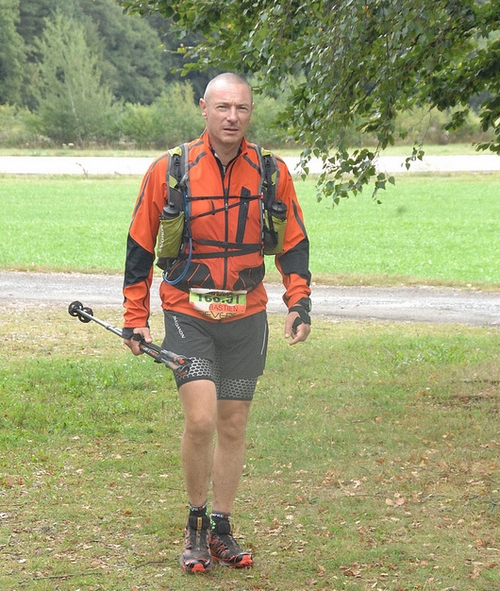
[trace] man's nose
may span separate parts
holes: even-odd
[[[231,120],[235,120],[238,118],[238,114],[237,109],[236,107],[232,107],[228,110],[227,119]]]

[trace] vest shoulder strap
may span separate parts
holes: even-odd
[[[183,210],[184,206],[182,194],[189,196],[188,153],[187,144],[184,143],[168,151],[169,158],[166,177],[167,191],[167,201],[172,201]],[[257,145],[257,151],[259,158],[259,162],[262,173],[261,178],[261,190],[264,196],[264,203],[265,209],[269,209],[271,205],[276,199],[276,194],[280,171],[275,156],[272,152]]]
[[[257,145],[257,152],[259,156],[260,166],[262,172],[261,183],[261,190],[264,196],[264,206],[267,211],[271,205],[276,199],[276,194],[280,171],[276,160],[276,156],[270,151],[263,148]]]
[[[183,195],[187,196],[189,192],[188,163],[188,153],[187,144],[184,143],[174,148],[168,150],[168,164],[166,174],[167,196],[167,202],[172,202],[182,211],[184,211],[184,200]]]

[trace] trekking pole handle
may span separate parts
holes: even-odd
[[[165,349],[159,347],[153,343],[146,343],[141,335],[135,333],[132,338],[138,341],[141,351],[153,358],[155,362],[162,363],[179,376],[184,376],[187,372],[189,368],[190,362],[189,358],[174,353]],[[78,301],[74,301],[69,306],[68,311],[71,316],[76,317],[83,323],[95,322],[117,336],[123,338],[122,330],[110,324],[95,317],[91,308],[84,307],[82,303]]]
[[[134,333],[131,339],[138,341],[140,349],[145,353],[154,358],[155,362],[164,363],[166,366],[175,371],[182,370],[187,371],[189,363],[189,359],[183,356],[178,355],[168,350],[159,347],[153,343],[147,343],[140,334]]]

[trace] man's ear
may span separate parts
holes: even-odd
[[[202,98],[200,98],[199,103],[201,109],[201,113],[204,118],[206,119],[207,117],[207,108],[206,101]]]

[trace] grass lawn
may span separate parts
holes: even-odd
[[[388,284],[411,283],[490,287],[500,287],[500,225],[500,174],[454,176],[418,176],[399,178],[395,186],[380,194],[382,205],[378,205],[367,195],[346,200],[334,209],[328,200],[317,202],[314,181],[297,181],[297,191],[304,211],[311,244],[311,268],[315,281],[325,283],[352,284]],[[50,270],[123,273],[126,236],[140,180],[128,177],[96,179],[57,177],[6,177],[0,186],[1,219],[0,268],[46,271]],[[269,258],[269,279],[277,279],[272,262]]]
[[[329,201],[316,202],[314,187],[308,183],[297,185],[311,237],[311,256],[313,273],[318,276],[336,276],[337,283],[344,284],[349,276],[356,276],[355,281],[370,283],[414,283],[474,285],[495,284],[500,287],[500,175],[418,175],[399,179],[396,184],[376,196],[383,202],[379,205],[367,195],[349,199],[333,209]]]
[[[467,326],[315,320],[309,341],[291,349],[282,337],[283,317],[270,316],[270,343],[266,373],[259,381],[248,431],[246,464],[233,518],[241,545],[252,550],[257,565],[251,570],[233,571],[217,567],[207,576],[188,576],[177,566],[186,516],[186,499],[178,452],[183,419],[171,373],[145,356],[135,359],[116,337],[95,324],[82,325],[61,306],[0,304],[0,589],[8,591],[308,591],[495,591],[500,588],[500,334],[498,329]],[[376,205],[368,196],[351,199],[332,209],[327,201],[316,202],[314,182],[296,183],[311,238],[311,264],[316,282],[379,284],[423,283],[479,287],[492,290],[500,288],[499,175],[405,177],[381,196],[383,205]],[[122,273],[126,235],[139,178],[98,179],[1,177],[0,269]],[[108,308],[97,316],[121,326],[121,309]],[[150,322],[158,341],[162,332],[162,315],[154,314]]]
[[[471,590],[492,591],[500,586],[500,442],[498,424],[500,406],[499,333],[495,329],[386,323],[316,322],[309,342],[293,349],[281,338],[282,318],[271,316],[271,341],[267,371],[259,382],[249,428],[246,466],[234,512],[241,544],[253,551],[257,565],[250,571],[213,570],[207,577],[186,576],[177,565],[186,510],[178,451],[183,418],[171,374],[147,358],[133,358],[114,336],[95,325],[82,325],[61,308],[3,308],[0,314],[0,376],[0,553],[0,589],[54,591],[226,589],[235,591],[286,590]],[[108,321],[120,324],[120,310],[107,311]],[[160,335],[161,317],[152,317],[153,330]]]

